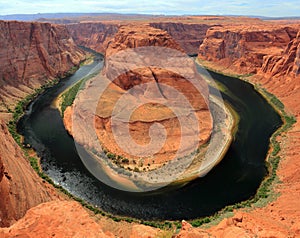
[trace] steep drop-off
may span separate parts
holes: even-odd
[[[280,56],[289,42],[295,37],[298,31],[296,27],[281,26],[275,25],[269,25],[255,25],[249,26],[233,25],[212,27],[208,30],[205,38],[199,49],[199,53],[198,58],[204,60],[210,61],[221,66],[223,70],[227,69],[231,69],[236,72],[241,73],[257,73],[263,65],[264,59],[267,56],[271,54]]]
[[[75,42],[80,45],[90,48],[98,52],[104,53],[109,42],[111,41],[121,25],[127,25],[131,23],[122,23],[96,22],[83,22],[79,23],[66,25]],[[152,27],[167,31],[170,36],[176,41],[187,54],[197,54],[199,46],[203,41],[205,37],[207,29],[212,26],[217,25],[213,23],[203,24],[188,23],[172,22],[151,22],[148,24]],[[142,23],[135,23],[139,27]]]
[[[70,36],[65,26],[53,25],[46,23],[37,23],[9,21],[0,21],[0,40],[1,44],[0,53],[1,62],[0,67],[0,111],[5,112],[9,109],[13,109],[17,101],[23,98],[37,88],[44,84],[49,80],[62,77],[74,66],[78,66],[81,61],[85,58],[85,53],[75,45],[74,41]]]
[[[110,40],[111,40],[118,30],[120,26],[119,24],[108,23],[94,22],[82,22],[84,23],[71,24],[67,25],[67,28],[77,45],[87,47],[101,53],[104,53]]]
[[[283,76],[296,77],[299,75],[300,71],[300,31],[299,31],[296,37],[291,40],[284,51],[281,55],[271,55],[265,56],[261,70],[261,73],[264,74],[268,75],[270,77],[279,77]]]
[[[269,25],[257,25],[253,27],[254,31],[250,29],[246,29],[242,26],[238,27],[225,29],[221,28],[214,28],[209,30],[205,39],[199,50],[199,58],[206,60],[201,62],[212,69],[231,74],[252,73],[258,72],[252,76],[247,78],[250,82],[255,83],[266,89],[280,99],[284,105],[287,112],[295,115],[297,121],[293,128],[276,139],[280,142],[281,150],[279,154],[281,158],[279,167],[277,174],[281,182],[273,187],[280,196],[265,207],[261,208],[256,208],[249,212],[242,211],[238,212],[231,218],[224,219],[220,224],[205,231],[214,237],[279,237],[296,237],[300,236],[300,223],[299,219],[300,215],[299,199],[300,193],[299,174],[300,162],[298,158],[300,153],[300,109],[299,100],[300,96],[299,57],[299,26],[291,24],[291,28],[273,25],[273,32]],[[195,237],[203,237],[203,230],[194,228],[188,226],[184,226],[178,237],[188,237],[192,235]],[[259,32],[256,28],[260,28]]]
[[[276,44],[273,52],[273,40],[268,45],[265,40],[259,51],[264,48],[263,54],[258,57],[255,47],[245,47],[243,52],[244,62],[247,67],[243,70],[239,63],[238,57],[220,59],[220,38],[211,37],[206,39],[200,49],[205,45],[209,47],[200,52],[200,57],[206,60],[212,60],[209,66],[219,70],[225,70],[222,64],[224,61],[229,68],[229,72],[238,74],[242,72],[249,73],[258,71],[260,75],[255,75],[248,80],[258,83],[276,95],[286,105],[286,110],[296,115],[298,121],[291,130],[283,136],[279,138],[282,149],[280,155],[282,159],[279,166],[278,175],[281,182],[275,188],[280,195],[277,199],[265,207],[257,208],[250,212],[238,212],[231,218],[224,219],[220,224],[209,229],[192,228],[188,223],[183,222],[183,227],[177,237],[219,237],[223,238],[246,237],[300,237],[300,226],[299,219],[300,215],[299,200],[300,162],[299,158],[300,150],[300,107],[299,100],[300,96],[299,75],[299,33],[296,39],[296,31],[292,30],[288,39],[285,33],[278,34],[284,36],[285,44]],[[40,201],[46,201],[50,199],[41,181],[35,174],[23,156],[22,152],[14,142],[3,123],[1,123],[0,135],[1,139],[0,146],[0,197],[1,225],[7,225],[11,224],[25,213],[27,209]],[[44,236],[70,236],[83,235],[106,237],[103,233],[77,204],[68,202],[43,203],[40,207],[32,208],[16,225],[9,228],[0,229],[0,236],[9,237],[29,235],[29,237]],[[139,227],[139,232],[135,231],[136,237],[157,237],[157,234],[146,232],[150,227]],[[119,222],[117,223],[118,236],[125,236]],[[240,47],[233,46],[233,55],[240,55]],[[1,87],[10,84],[6,81],[1,81]],[[20,57],[19,64],[24,63],[24,57]],[[7,55],[2,52],[1,57],[7,59]],[[86,223],[89,229],[85,234]],[[229,40],[227,47],[233,42]],[[250,29],[244,29],[252,34]],[[9,91],[10,86],[4,92]],[[235,42],[239,45],[239,40]],[[6,50],[4,46],[1,50]],[[263,25],[259,28],[264,29]],[[69,211],[70,215],[66,216]]]
[[[202,44],[206,34],[206,32],[210,27],[214,25],[215,24],[192,24],[184,23],[176,22],[178,23],[172,22],[156,22],[152,23],[149,23],[150,26],[164,30],[168,32],[172,38],[178,42],[182,49],[184,49],[187,54],[196,54],[198,53],[199,45]]]
[[[25,156],[24,158],[23,152],[15,142],[8,131],[6,126],[2,120],[0,122],[0,139],[1,137],[0,146],[0,196],[0,226],[8,226],[12,224],[23,216],[27,210],[43,202],[49,201],[55,198],[55,194],[54,190],[45,185],[41,178],[34,172]]]

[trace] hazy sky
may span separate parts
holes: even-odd
[[[180,14],[217,15],[221,14],[246,15],[275,16],[300,16],[300,0],[245,0],[233,0],[229,1],[215,0],[164,0],[166,1],[156,0],[145,1],[131,0],[120,1],[112,0],[28,0],[0,0],[0,15],[12,14],[31,13],[84,12],[104,12],[127,13],[167,14]]]

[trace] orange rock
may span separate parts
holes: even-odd
[[[71,106],[69,106],[65,109],[64,113],[63,120],[65,128],[71,136],[72,134],[72,116],[73,110]]]
[[[1,182],[4,175],[4,167],[3,163],[1,159],[1,156],[0,158],[0,182]]]
[[[270,27],[263,24],[259,26],[260,30],[253,34],[253,30],[243,27],[239,30],[228,29],[228,34],[222,29],[220,35],[230,42],[238,43],[232,58],[228,57],[224,45],[220,39],[214,39],[210,42],[204,42],[210,49],[202,48],[210,52],[207,59],[212,60],[215,69],[221,69],[217,61],[228,63],[231,71],[237,74],[243,72],[248,73],[258,71],[260,75],[249,78],[253,82],[258,83],[277,96],[284,104],[287,111],[293,113],[298,121],[289,132],[279,138],[282,149],[280,153],[281,159],[277,175],[282,182],[274,187],[280,195],[275,201],[263,208],[256,208],[249,212],[238,212],[231,218],[224,219],[221,223],[206,230],[191,227],[188,223],[183,223],[183,227],[177,237],[283,237],[300,237],[299,219],[300,215],[299,199],[300,195],[300,162],[299,158],[300,150],[300,106],[299,102],[300,90],[298,70],[299,62],[299,43],[294,30],[289,31],[290,39],[288,40],[282,27],[277,28],[281,40],[275,38],[270,45],[266,43],[276,33],[270,33]],[[0,198],[0,208],[1,222],[8,226],[24,215],[27,209],[51,198],[42,182],[34,173],[24,158],[21,151],[8,133],[5,125],[1,122],[0,138]],[[25,236],[34,237],[57,236],[99,237],[113,236],[109,233],[104,234],[100,226],[95,223],[79,205],[73,202],[50,202],[31,209],[19,222],[9,228],[0,229],[0,237]],[[132,235],[139,237],[145,234],[152,235],[156,234],[151,228],[135,225],[132,229]],[[239,34],[254,42],[248,46],[244,45],[247,40],[233,41],[239,38]],[[237,59],[241,48],[244,50],[241,59]],[[219,34],[216,29],[211,29],[210,35],[214,31],[215,37]],[[268,56],[274,53],[279,56]],[[226,56],[222,59],[218,59],[219,56]],[[235,37],[232,31],[238,33]],[[226,38],[224,34],[231,35]],[[282,54],[278,48],[283,49]],[[263,64],[263,70],[259,69]],[[265,34],[264,28],[268,30]],[[4,90],[2,95],[6,95]]]
[[[264,61],[261,70],[263,75],[265,74],[271,77],[275,77],[288,76],[295,77],[299,75],[300,73],[300,31],[299,31],[296,37],[291,40],[284,51],[281,55],[269,55],[265,57],[264,56]]]
[[[179,150],[181,144],[186,143],[183,150],[179,152],[178,157],[182,157],[194,151],[198,146],[202,145],[208,141],[212,128],[212,121],[208,107],[208,88],[204,80],[198,76],[195,68],[190,68],[192,77],[190,78],[197,79],[201,87],[201,92],[187,79],[177,73],[158,66],[154,67],[145,67],[122,72],[126,59],[121,62],[113,56],[124,50],[146,46],[157,46],[175,50],[184,56],[183,51],[179,45],[164,31],[144,25],[134,27],[129,25],[120,28],[113,41],[111,41],[105,53],[106,59],[105,67],[103,73],[109,80],[113,82],[102,95],[97,108],[96,127],[98,137],[104,147],[109,151],[127,158],[139,159],[140,157],[144,157],[143,163],[149,166],[160,165],[174,158]],[[159,140],[150,140],[149,132],[153,125],[159,123],[165,128],[166,134],[166,139],[161,149],[154,154],[146,155],[139,155],[124,151],[115,140],[116,135],[114,134],[113,129],[119,133],[118,138],[127,133],[124,123],[115,129],[116,125],[112,126],[110,118],[112,114],[116,104],[126,91],[133,96],[126,99],[127,105],[135,105],[137,100],[143,101],[142,105],[135,109],[130,116],[129,127],[129,132],[132,139],[137,143],[141,145],[146,145],[151,142],[159,144]],[[197,125],[200,129],[197,135],[197,141],[182,139],[183,134],[192,138],[196,130],[190,122],[190,130],[181,131],[186,128],[183,127],[182,122],[192,121],[191,116],[195,112],[197,119]],[[180,113],[183,115],[178,115],[166,106],[156,102],[147,102],[153,98],[157,100],[167,101],[169,105],[176,105],[177,109],[182,108]],[[186,105],[170,88],[177,91],[186,98],[192,108],[190,111]],[[154,129],[151,137],[159,139],[161,131]],[[186,70],[183,65],[176,65],[178,68],[182,67],[182,71]],[[131,113],[129,109],[126,108],[127,113]],[[135,161],[130,161],[129,164],[134,164]],[[162,52],[161,55],[156,57],[164,57]],[[134,88],[133,92],[129,91]],[[152,144],[155,148],[156,144]]]
[[[84,22],[80,23],[72,24],[67,25],[67,28],[76,43],[76,44],[87,47],[101,53],[104,53],[107,46],[109,42],[117,32],[120,25],[118,24],[109,23],[95,22]]]
[[[187,222],[183,220],[182,222],[182,226],[181,231],[174,237],[179,238],[207,238],[211,237],[211,235],[205,231],[199,228],[194,228]]]
[[[24,156],[22,151],[13,139],[7,129],[6,125],[0,120],[0,166],[1,171],[0,176],[0,226],[8,226],[12,224],[23,216],[29,208],[33,207],[43,202],[49,201],[53,199],[57,196],[53,188],[47,187],[33,170],[27,160]]]
[[[133,225],[132,228],[131,235],[130,233],[130,238],[154,238],[159,236],[160,230],[158,229],[143,225]]]
[[[22,219],[18,220],[15,224],[8,228],[0,228],[0,236],[4,238],[7,237],[76,237],[107,238],[112,238],[116,236],[108,232],[104,233],[100,225],[96,223],[82,207],[79,203],[67,201],[53,201],[51,202],[43,203],[35,207],[30,209]]]
[[[299,98],[300,98],[299,53],[299,33],[297,33],[299,26],[293,25],[288,28],[273,23],[270,25],[260,25],[254,26],[250,29],[240,26],[236,26],[232,28],[214,28],[209,30],[206,38],[200,48],[199,58],[211,61],[205,64],[216,70],[224,71],[225,67],[229,67],[224,72],[235,74],[259,72],[247,80],[259,84],[278,97],[283,102],[286,111],[295,115],[297,122],[292,129],[282,136],[277,138],[280,142],[282,149],[280,153],[281,159],[278,171],[277,173],[281,182],[275,189],[280,195],[275,201],[263,208],[257,208],[249,212],[239,212],[235,214],[233,218],[229,218],[222,221],[218,226],[211,228],[207,231],[217,237],[295,237],[299,236],[299,231],[298,226],[300,214],[299,198],[300,194],[299,173],[300,164],[298,157],[300,150],[300,125],[299,121],[300,113]],[[262,53],[263,57],[256,58],[258,52]],[[252,61],[253,57],[260,61]],[[221,65],[218,61],[226,64]],[[267,41],[272,42],[267,45]],[[240,65],[241,61],[245,62]]]
[[[1,30],[0,39],[1,46],[0,51],[1,58],[0,71],[0,110],[6,111],[7,107],[13,109],[17,101],[23,98],[28,94],[33,92],[34,89],[40,87],[49,80],[59,77],[63,77],[73,66],[79,65],[80,61],[85,58],[85,53],[75,45],[74,41],[70,36],[65,26],[53,25],[46,23],[38,23],[10,21],[0,21],[0,26]]]
[[[198,55],[199,59],[211,61],[223,68],[229,68],[238,73],[257,73],[267,59],[267,55],[280,55],[292,38],[296,36],[298,26],[290,26],[274,24],[261,24],[250,25],[252,26],[246,25],[228,25],[215,27],[211,27],[207,32],[206,36],[203,42],[200,46]]]
[[[198,24],[194,23],[188,24],[189,23],[171,22],[152,22],[154,23],[149,23],[150,26],[164,30],[168,32],[172,38],[176,40],[182,48],[188,54],[197,54],[198,52],[199,45],[201,45],[205,37],[206,33],[206,32],[210,27],[214,25],[214,23],[208,24]]]

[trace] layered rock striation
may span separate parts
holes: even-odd
[[[0,195],[1,198],[0,203],[0,226],[9,226],[22,217],[23,217],[27,210],[43,202],[49,201],[55,198],[55,194],[54,189],[50,189],[35,172],[31,167],[27,159],[24,157],[23,152],[13,139],[8,131],[7,127],[1,119],[0,124],[0,135],[1,139],[0,144]]]
[[[78,66],[85,57],[85,53],[77,47],[72,38],[69,34],[65,26],[56,25],[52,25],[48,23],[37,23],[10,21],[0,21],[0,40],[1,44],[0,53],[1,62],[0,67],[0,110],[5,111],[13,108],[17,101],[29,94],[35,89],[46,83],[49,80],[64,77],[69,70],[74,66]]]
[[[220,70],[229,69],[231,73],[259,73],[248,79],[255,83],[258,83],[277,96],[284,104],[286,110],[294,114],[298,121],[290,131],[283,136],[279,138],[282,150],[279,155],[284,159],[279,163],[278,176],[282,183],[274,188],[281,195],[265,207],[247,211],[236,212],[232,218],[225,219],[218,225],[205,230],[191,227],[188,223],[183,222],[183,228],[176,237],[257,237],[300,237],[299,182],[300,127],[299,119],[300,115],[299,96],[300,98],[299,75],[299,32],[297,37],[296,35],[299,30],[287,30],[281,27],[282,32],[275,35],[269,34],[270,28],[261,24],[260,31],[253,34],[251,28],[235,30],[228,28],[228,33],[224,28],[219,32],[220,27],[210,29],[206,38],[200,48],[200,58],[211,61],[210,67]],[[21,151],[8,133],[5,125],[1,121],[0,134],[1,139],[0,146],[0,222],[2,226],[8,226],[24,215],[27,209],[41,202],[50,200],[50,196],[45,189],[44,183],[38,178],[24,158]],[[99,236],[103,237],[107,236],[114,237],[108,233],[104,234],[101,230],[79,205],[73,202],[50,202],[31,209],[17,224],[8,228],[0,229],[0,237],[25,236],[31,237],[42,236]],[[8,80],[2,81],[1,87],[8,85],[6,89],[1,91],[1,96],[11,91],[12,87]],[[148,227],[139,227],[136,238],[146,234]],[[119,81],[115,87],[120,91],[124,90],[119,86],[132,85]],[[25,57],[21,58],[15,65],[24,63]],[[2,47],[1,57],[8,58],[4,52]],[[122,228],[116,228],[119,234],[123,235]],[[148,237],[156,237],[158,234],[149,233]],[[1,34],[3,34],[2,28],[6,23],[1,22]],[[86,234],[86,227],[90,228]],[[18,25],[22,23],[9,23]],[[230,48],[230,43],[235,43]],[[24,23],[24,27],[30,23]],[[20,32],[19,36],[24,37]],[[46,44],[44,41],[39,44]]]
[[[73,38],[77,45],[83,46],[94,50],[101,53],[104,53],[110,40],[112,40],[114,36],[117,32],[121,24],[113,23],[91,22],[83,22],[81,23],[71,24],[67,25],[67,28],[70,34]]]
[[[267,25],[261,25],[243,26],[239,25],[227,26],[220,26],[212,27],[208,30],[205,38],[201,46],[200,44],[198,58],[200,59],[209,61],[219,65],[224,69],[231,69],[236,72],[241,73],[250,73],[255,74],[261,69],[267,56],[272,55],[277,55],[279,58],[285,48],[292,39],[296,37],[297,33],[297,29],[294,27],[271,25],[265,24]]]
[[[152,27],[157,28],[167,31],[174,40],[176,40],[181,47],[188,54],[197,54],[198,52],[199,47],[202,43],[205,38],[207,30],[215,24],[210,24],[182,23],[178,22],[154,22],[148,24]]]
[[[244,26],[236,26],[233,28],[213,28],[208,31],[207,36],[203,43],[199,49],[199,60],[204,59],[203,63],[213,69],[223,72],[233,74],[248,74],[252,72],[253,76],[246,78],[251,82],[259,85],[275,95],[284,105],[285,111],[294,115],[297,121],[292,128],[282,136],[277,138],[281,147],[281,152],[278,154],[281,158],[279,167],[277,174],[281,183],[273,186],[275,190],[280,196],[263,208],[256,208],[249,212],[244,211],[236,212],[232,218],[225,219],[218,225],[206,230],[211,236],[220,237],[297,237],[300,235],[299,222],[300,210],[298,205],[299,201],[299,161],[296,156],[300,153],[300,142],[299,123],[300,111],[299,100],[300,96],[299,57],[299,25],[291,25],[288,27],[272,23],[265,25],[255,25],[251,28],[246,30]],[[196,237],[202,237],[203,230],[189,227],[181,231],[178,237],[187,237],[192,234]]]
[[[82,22],[80,23],[72,24],[68,24],[67,28],[76,43],[83,46],[90,48],[100,53],[104,53],[108,44],[114,37],[118,30],[122,25],[127,25],[131,23],[121,23],[99,22]],[[217,25],[214,23],[202,24],[192,23],[170,22],[149,22],[148,25],[152,27],[167,31],[170,36],[176,41],[187,54],[197,54],[199,46],[203,41],[205,37],[207,30],[212,26]],[[141,23],[135,23],[138,27],[142,25]]]
[[[112,83],[102,95],[96,113],[96,127],[99,140],[108,151],[126,158],[134,158],[128,162],[133,167],[137,160],[144,165],[140,169],[148,169],[154,166],[162,165],[177,156],[184,156],[192,152],[209,140],[212,128],[212,120],[208,105],[208,88],[204,80],[198,77],[195,69],[189,67],[190,72],[186,72],[187,68],[184,62],[184,52],[178,44],[164,31],[144,25],[139,27],[124,26],[120,28],[114,39],[109,45],[106,51],[106,62],[103,73]],[[152,154],[148,151],[151,147],[156,148],[162,133],[161,128],[155,127],[158,123],[163,126],[166,133],[166,137],[161,149]],[[132,146],[127,146],[126,153],[114,137],[126,139],[126,132],[130,134],[130,140],[134,142]],[[151,146],[140,150],[147,154],[132,153],[128,152],[136,149],[137,145],[149,145]],[[152,63],[139,66],[140,61],[132,60],[135,56],[138,60],[141,55],[146,56],[144,60]],[[182,58],[178,61],[170,55],[164,55],[164,50],[173,54],[178,54]],[[126,102],[121,108],[116,110],[117,104],[120,99]],[[119,124],[112,125],[111,117],[118,118]],[[163,65],[169,60],[174,70]],[[132,113],[128,121],[124,116],[124,112]],[[191,79],[198,81],[200,89],[196,87]],[[194,113],[197,124],[193,125],[192,120]],[[190,109],[187,105],[181,98],[182,96],[190,105]],[[132,58],[124,58],[125,54],[131,54]],[[124,131],[126,122],[130,131]],[[161,67],[156,61],[158,57],[161,61]],[[127,49],[134,49],[133,53]],[[196,133],[196,140],[192,139]],[[152,55],[155,50],[157,55]],[[139,105],[136,109],[133,105]],[[199,128],[197,135],[197,130],[194,126]]]
[[[299,76],[300,70],[300,32],[299,30],[297,36],[292,39],[291,40],[287,45],[286,49],[279,55],[269,55],[265,56],[263,60],[263,64],[261,68],[261,74],[265,74],[269,76],[270,77],[280,77],[284,76],[295,77]]]

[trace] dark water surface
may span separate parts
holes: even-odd
[[[63,80],[59,84],[48,90],[31,104],[27,113],[18,124],[19,132],[25,136],[25,143],[31,144],[41,158],[42,166],[44,170],[52,179],[73,194],[93,204],[110,213],[129,216],[148,220],[159,219],[189,219],[209,215],[228,205],[247,199],[254,195],[262,180],[266,174],[265,159],[268,149],[270,136],[282,123],[280,117],[273,109],[254,89],[250,84],[237,79],[210,72],[212,78],[226,87],[230,93],[223,94],[223,98],[230,103],[240,116],[239,129],[229,150],[222,162],[205,177],[197,179],[183,187],[166,192],[162,191],[153,193],[132,193],[116,190],[107,186],[96,179],[87,171],[77,154],[73,139],[65,131],[59,112],[51,105],[56,97],[70,85],[76,82],[86,75],[100,69],[104,63],[99,55],[95,62],[91,65],[82,66],[74,75]]]

